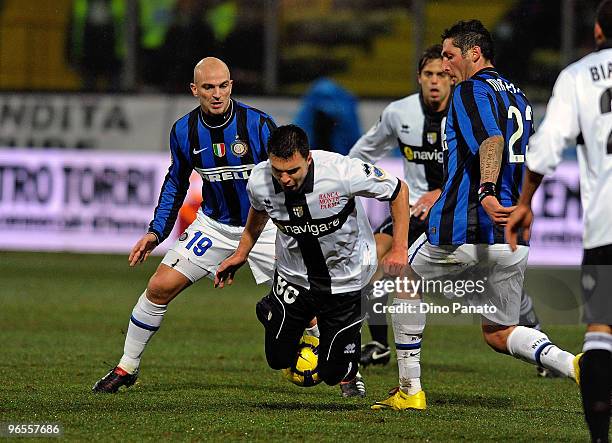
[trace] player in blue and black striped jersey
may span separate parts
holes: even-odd
[[[522,245],[512,254],[504,236],[503,228],[519,197],[527,141],[532,132],[532,117],[529,102],[519,88],[496,72],[493,65],[493,41],[487,29],[477,19],[457,23],[443,32],[443,67],[456,81],[443,136],[445,174],[442,193],[431,210],[428,230],[409,250],[410,265],[423,281],[439,282],[445,293],[461,296],[469,304],[467,312],[481,314],[484,340],[495,350],[574,378],[573,355],[556,347],[540,330],[519,325],[521,295],[528,254],[528,246]],[[374,405],[374,409],[425,409],[425,397],[420,381],[420,356],[421,340],[426,320],[420,299],[401,296],[393,302],[399,305],[392,315],[397,350],[400,386],[389,398]]]
[[[220,59],[209,57],[200,61],[194,68],[194,80],[191,86],[192,95],[199,100],[199,106],[175,122],[170,133],[171,164],[162,187],[157,207],[147,233],[134,246],[129,257],[130,267],[143,262],[157,245],[167,238],[172,230],[189,186],[189,177],[195,169],[203,180],[202,192],[203,200],[196,219],[185,231],[167,253],[132,311],[125,342],[124,353],[118,365],[94,385],[94,392],[116,392],[122,386],[131,386],[136,380],[141,356],[150,338],[158,330],[169,303],[185,288],[204,277],[214,278],[218,265],[237,248],[250,207],[246,186],[251,171],[257,163],[267,160],[267,142],[271,132],[276,126],[271,116],[231,98],[232,84],[228,67]],[[273,277],[276,229],[270,222],[265,228],[249,257],[249,264],[257,283],[270,282]]]
[[[486,244],[505,243],[503,225],[520,196],[525,154],[529,137],[533,132],[531,105],[522,91],[508,80],[504,78],[491,66],[486,66],[459,84],[454,91],[447,117],[443,139],[445,177],[442,193],[430,212],[428,235],[429,243],[436,245]],[[481,148],[485,141],[491,156],[483,158]],[[481,164],[490,161],[490,167],[484,172],[489,175],[481,175]]]

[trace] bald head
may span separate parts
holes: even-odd
[[[227,111],[231,103],[230,97],[232,88],[232,82],[229,69],[223,61],[214,57],[207,57],[198,62],[194,68],[194,79],[190,86],[193,95],[199,100],[202,111],[208,115],[221,115]]]
[[[204,75],[210,71],[223,73],[229,80],[230,76],[230,72],[228,66],[221,60],[215,57],[206,57],[201,60],[195,65],[194,70],[194,83],[197,83],[197,79],[198,75]]]

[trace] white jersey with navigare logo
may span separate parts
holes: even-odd
[[[584,216],[584,248],[589,249],[612,244],[612,230],[609,225],[612,218],[612,49],[603,49],[588,55],[565,68],[558,77],[548,104],[544,120],[530,141],[526,156],[527,165],[530,170],[543,175],[551,174],[562,159],[562,152],[567,146],[578,145],[578,158],[580,169],[581,198]]]
[[[390,103],[383,111],[379,121],[355,143],[348,155],[371,163],[375,163],[389,154],[396,149],[400,149],[404,162],[404,178],[410,190],[409,199],[410,204],[414,205],[422,195],[431,190],[441,188],[443,179],[443,151],[441,141],[441,124],[446,112],[434,112],[426,110],[421,96],[417,93]]]
[[[312,291],[337,294],[361,290],[369,281],[377,266],[375,240],[366,215],[356,196],[376,198],[380,200],[393,200],[399,192],[400,181],[379,168],[363,161],[324,151],[312,151],[312,162],[301,190],[297,192],[284,192],[278,182],[273,178],[269,161],[256,165],[252,172],[247,188],[251,204],[255,210],[266,211],[278,228],[276,242],[276,269],[279,275],[289,282]]]

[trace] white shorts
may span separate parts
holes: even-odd
[[[190,281],[195,282],[204,277],[214,279],[218,267],[221,262],[235,252],[243,231],[242,227],[229,226],[218,222],[205,215],[200,209],[197,214],[196,220],[189,226],[163,258],[162,263],[175,269],[187,277]],[[257,284],[266,282],[270,284],[274,275],[275,261],[275,250],[276,228],[273,223],[269,221],[248,257],[248,263]]]
[[[512,252],[507,244],[483,244],[443,245],[437,246],[429,243],[424,233],[409,249],[409,260],[412,268],[423,280],[447,280],[453,282],[451,286],[460,283],[465,289],[465,282],[470,281],[474,282],[471,286],[472,290],[465,294],[465,299],[471,306],[495,308],[495,312],[480,313],[488,323],[510,326],[519,324],[520,303],[525,271],[527,264],[529,247],[519,245],[517,251]],[[454,296],[459,297],[456,290]]]

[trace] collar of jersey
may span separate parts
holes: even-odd
[[[299,190],[290,194],[301,195],[313,192],[314,184],[314,158],[309,167],[309,169],[304,182],[300,190]],[[277,194],[284,191],[281,186],[274,177],[272,179],[276,195]]]
[[[485,73],[489,73],[499,77],[500,76],[499,74],[494,67],[485,67],[474,73],[472,77],[476,77],[477,76]]]
[[[230,107],[228,112],[226,112],[226,115],[221,123],[222,124],[214,125],[207,121],[202,111],[202,108],[200,108],[199,113],[200,119],[203,124],[210,129],[214,129],[221,128],[227,125],[231,120],[234,114],[234,104],[233,106],[234,101],[230,98]]]

